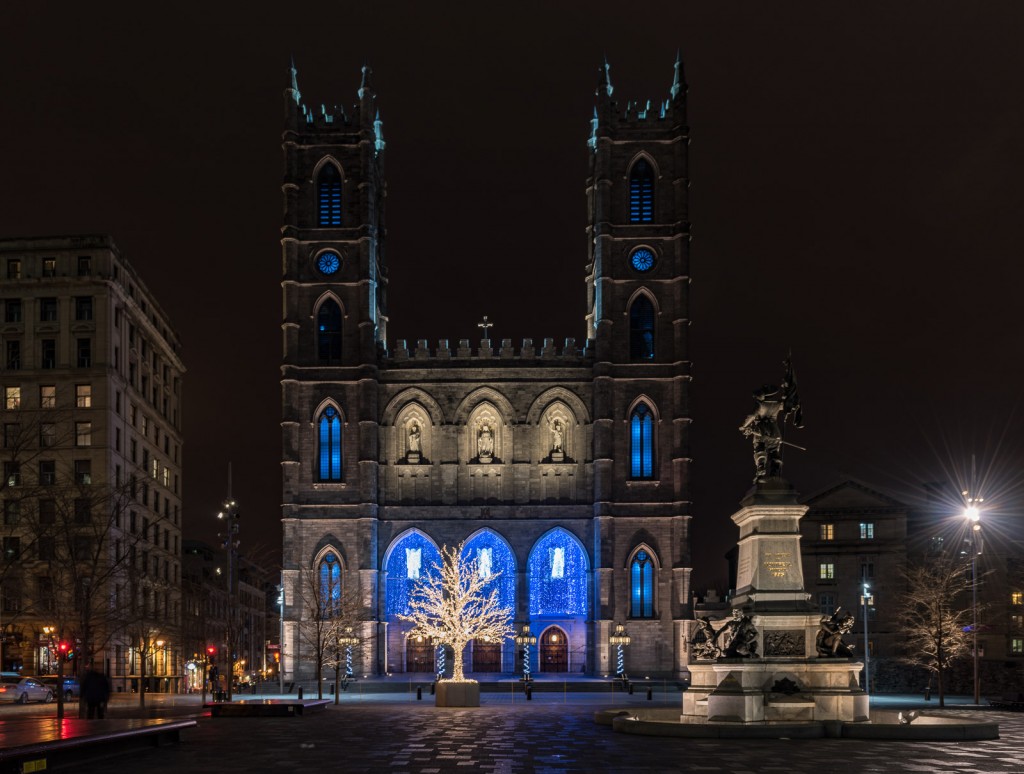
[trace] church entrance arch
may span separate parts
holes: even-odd
[[[414,636],[407,639],[406,666],[406,672],[433,673],[435,668],[435,648],[427,638],[420,636]]]
[[[488,641],[478,639],[473,641],[472,662],[472,672],[501,672],[501,643]]]
[[[568,672],[568,638],[564,630],[557,626],[551,626],[542,633],[540,644],[540,672]]]

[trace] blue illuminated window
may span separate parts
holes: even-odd
[[[342,183],[339,171],[333,164],[327,163],[322,168],[318,176],[317,182],[318,226],[322,227],[341,226],[341,205]]]
[[[631,564],[630,572],[631,584],[631,596],[630,615],[634,618],[650,618],[654,617],[653,606],[653,587],[654,567],[652,559],[646,550],[641,549],[636,554]]]
[[[324,556],[320,563],[319,570],[320,606],[322,618],[333,618],[341,615],[341,564],[335,553],[331,552]]]
[[[653,415],[649,407],[641,402],[632,413],[630,419],[630,443],[631,477],[635,479],[650,479],[654,477]]]
[[[393,545],[388,555],[385,568],[386,582],[385,594],[386,600],[386,615],[391,616],[409,612],[409,604],[410,594],[420,580],[437,573],[442,560],[438,548],[421,532],[413,530],[408,532]]]
[[[632,360],[649,360],[654,358],[654,307],[648,296],[640,294],[634,301],[630,308],[630,356]]]
[[[646,159],[641,158],[633,166],[630,176],[629,201],[629,222],[634,223],[649,223],[653,221],[654,192],[654,171]]]
[[[335,301],[328,299],[321,305],[317,315],[317,334],[318,356],[319,362],[323,364],[340,364],[341,354],[342,317],[340,307]]]
[[[340,481],[342,477],[342,469],[341,424],[339,412],[333,406],[328,406],[322,411],[318,422],[319,434],[319,481]]]
[[[496,584],[498,605],[515,611],[515,596],[516,564],[514,555],[509,545],[501,536],[488,528],[477,533],[465,543],[462,553],[463,560],[475,560],[477,564],[477,572],[483,577],[493,577],[493,581],[485,586],[485,593],[489,594]]]
[[[586,615],[588,610],[587,577],[588,562],[586,554],[578,540],[563,528],[557,528],[544,535],[535,545],[528,560],[529,596],[530,616],[553,615]]]

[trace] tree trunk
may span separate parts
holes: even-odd
[[[453,647],[453,666],[452,681],[464,681],[463,664],[463,651],[465,647],[465,643],[460,644],[454,642]]]
[[[65,715],[65,708],[63,684],[63,658],[58,649],[57,666],[57,720],[62,721]]]
[[[937,683],[939,698],[939,707],[944,708],[944,657],[942,643],[942,627],[940,622],[938,633],[937,654],[938,658],[937,669]]]
[[[334,688],[335,698],[334,703],[338,706],[340,699],[340,655],[336,651],[335,658],[335,673]]]
[[[147,650],[140,648],[140,662],[139,672],[140,676],[139,687],[139,705],[140,709],[145,708],[146,676],[146,658]]]
[[[317,652],[316,678],[318,699],[323,699],[322,673],[323,669],[322,660],[323,653],[322,649]]]

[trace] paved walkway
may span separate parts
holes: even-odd
[[[646,738],[617,734],[592,722],[594,710],[613,706],[608,695],[562,694],[537,694],[527,703],[521,695],[483,695],[483,707],[471,709],[437,709],[426,695],[422,702],[390,696],[356,698],[343,694],[342,705],[309,717],[273,719],[201,719],[197,729],[185,733],[181,745],[133,755],[122,764],[149,774],[315,771],[366,772],[491,772],[495,774],[541,772],[676,772],[816,774],[832,770],[847,772],[931,772],[963,774],[1024,771],[1024,714],[949,708],[950,714],[995,720],[1001,724],[1001,740],[963,743],[871,742],[848,740],[755,740],[731,741]],[[666,706],[661,702],[618,694],[613,705]],[[936,710],[935,703],[904,696],[903,701],[881,700],[886,706],[914,704]],[[84,766],[75,771],[92,774],[114,770],[109,763]]]

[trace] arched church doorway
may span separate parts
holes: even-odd
[[[556,626],[550,626],[542,635],[540,645],[540,672],[568,672],[568,639],[566,633],[560,628]]]
[[[407,643],[406,662],[406,672],[412,672],[433,673],[435,668],[435,648],[427,638],[420,636],[408,637]]]
[[[488,641],[478,639],[473,641],[472,662],[472,672],[501,672],[501,643]]]

